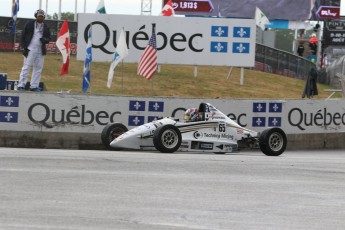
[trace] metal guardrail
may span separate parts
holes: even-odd
[[[291,53],[273,48],[256,43],[255,65],[254,69],[260,71],[272,73],[286,76],[301,79],[307,79],[309,72],[311,68],[316,68],[316,65],[312,62],[304,58]]]

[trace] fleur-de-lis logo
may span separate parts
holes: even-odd
[[[7,113],[5,117],[7,121],[12,121],[10,120],[14,117],[10,114],[12,113]]]
[[[213,47],[218,51],[216,52],[218,52],[222,51],[224,48],[225,47],[220,44],[222,43],[217,43],[217,45]]]
[[[216,33],[219,37],[222,36],[223,32],[224,34],[225,32],[221,27],[217,27],[219,28],[215,30]]]
[[[273,119],[272,123],[275,127],[276,125],[277,127],[278,121],[275,117],[274,120]]]
[[[241,37],[245,36],[247,32],[242,28],[241,29],[237,31],[237,34]]]
[[[238,47],[235,48],[241,53],[245,51],[247,49],[245,48],[247,47],[243,46],[242,42]]]
[[[7,97],[9,98],[6,100],[7,105],[11,106],[14,102],[12,98],[11,97]]]
[[[137,117],[135,117],[132,121],[136,124],[134,125],[138,125],[140,123],[140,119]]]

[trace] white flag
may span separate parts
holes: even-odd
[[[100,0],[100,1],[97,7],[96,12],[96,13],[101,14],[106,14],[105,3],[104,5],[104,0]]]
[[[256,25],[260,27],[263,30],[265,30],[265,24],[270,24],[270,22],[264,13],[257,7],[256,8],[255,17]]]
[[[107,87],[110,88],[112,83],[114,72],[115,67],[128,55],[128,50],[126,41],[125,32],[123,28],[122,28],[117,44],[115,52],[113,56],[113,59],[109,70],[108,77]]]

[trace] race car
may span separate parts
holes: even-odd
[[[259,148],[265,155],[272,156],[276,156],[280,155],[285,151],[287,144],[287,138],[285,133],[282,129],[275,127],[267,129],[260,133],[242,127],[224,114],[214,106],[209,103],[200,103],[198,108],[188,109],[185,114],[183,123],[177,119],[166,117],[134,128],[130,130],[122,123],[112,123],[105,126],[101,134],[101,139],[103,144],[107,149],[112,150],[130,149],[137,150],[157,150],[163,153],[172,153],[178,151],[211,152],[218,154],[237,152],[240,147]]]

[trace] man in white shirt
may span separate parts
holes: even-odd
[[[24,91],[28,78],[31,67],[33,66],[32,76],[30,83],[30,90],[33,91],[38,92],[42,90],[39,86],[39,84],[44,63],[44,55],[46,55],[46,45],[51,39],[51,35],[49,27],[44,23],[45,15],[45,11],[38,9],[34,15],[36,20],[31,21],[26,24],[21,37],[21,46],[23,50],[24,62],[20,75],[20,78],[18,84],[18,91]]]

